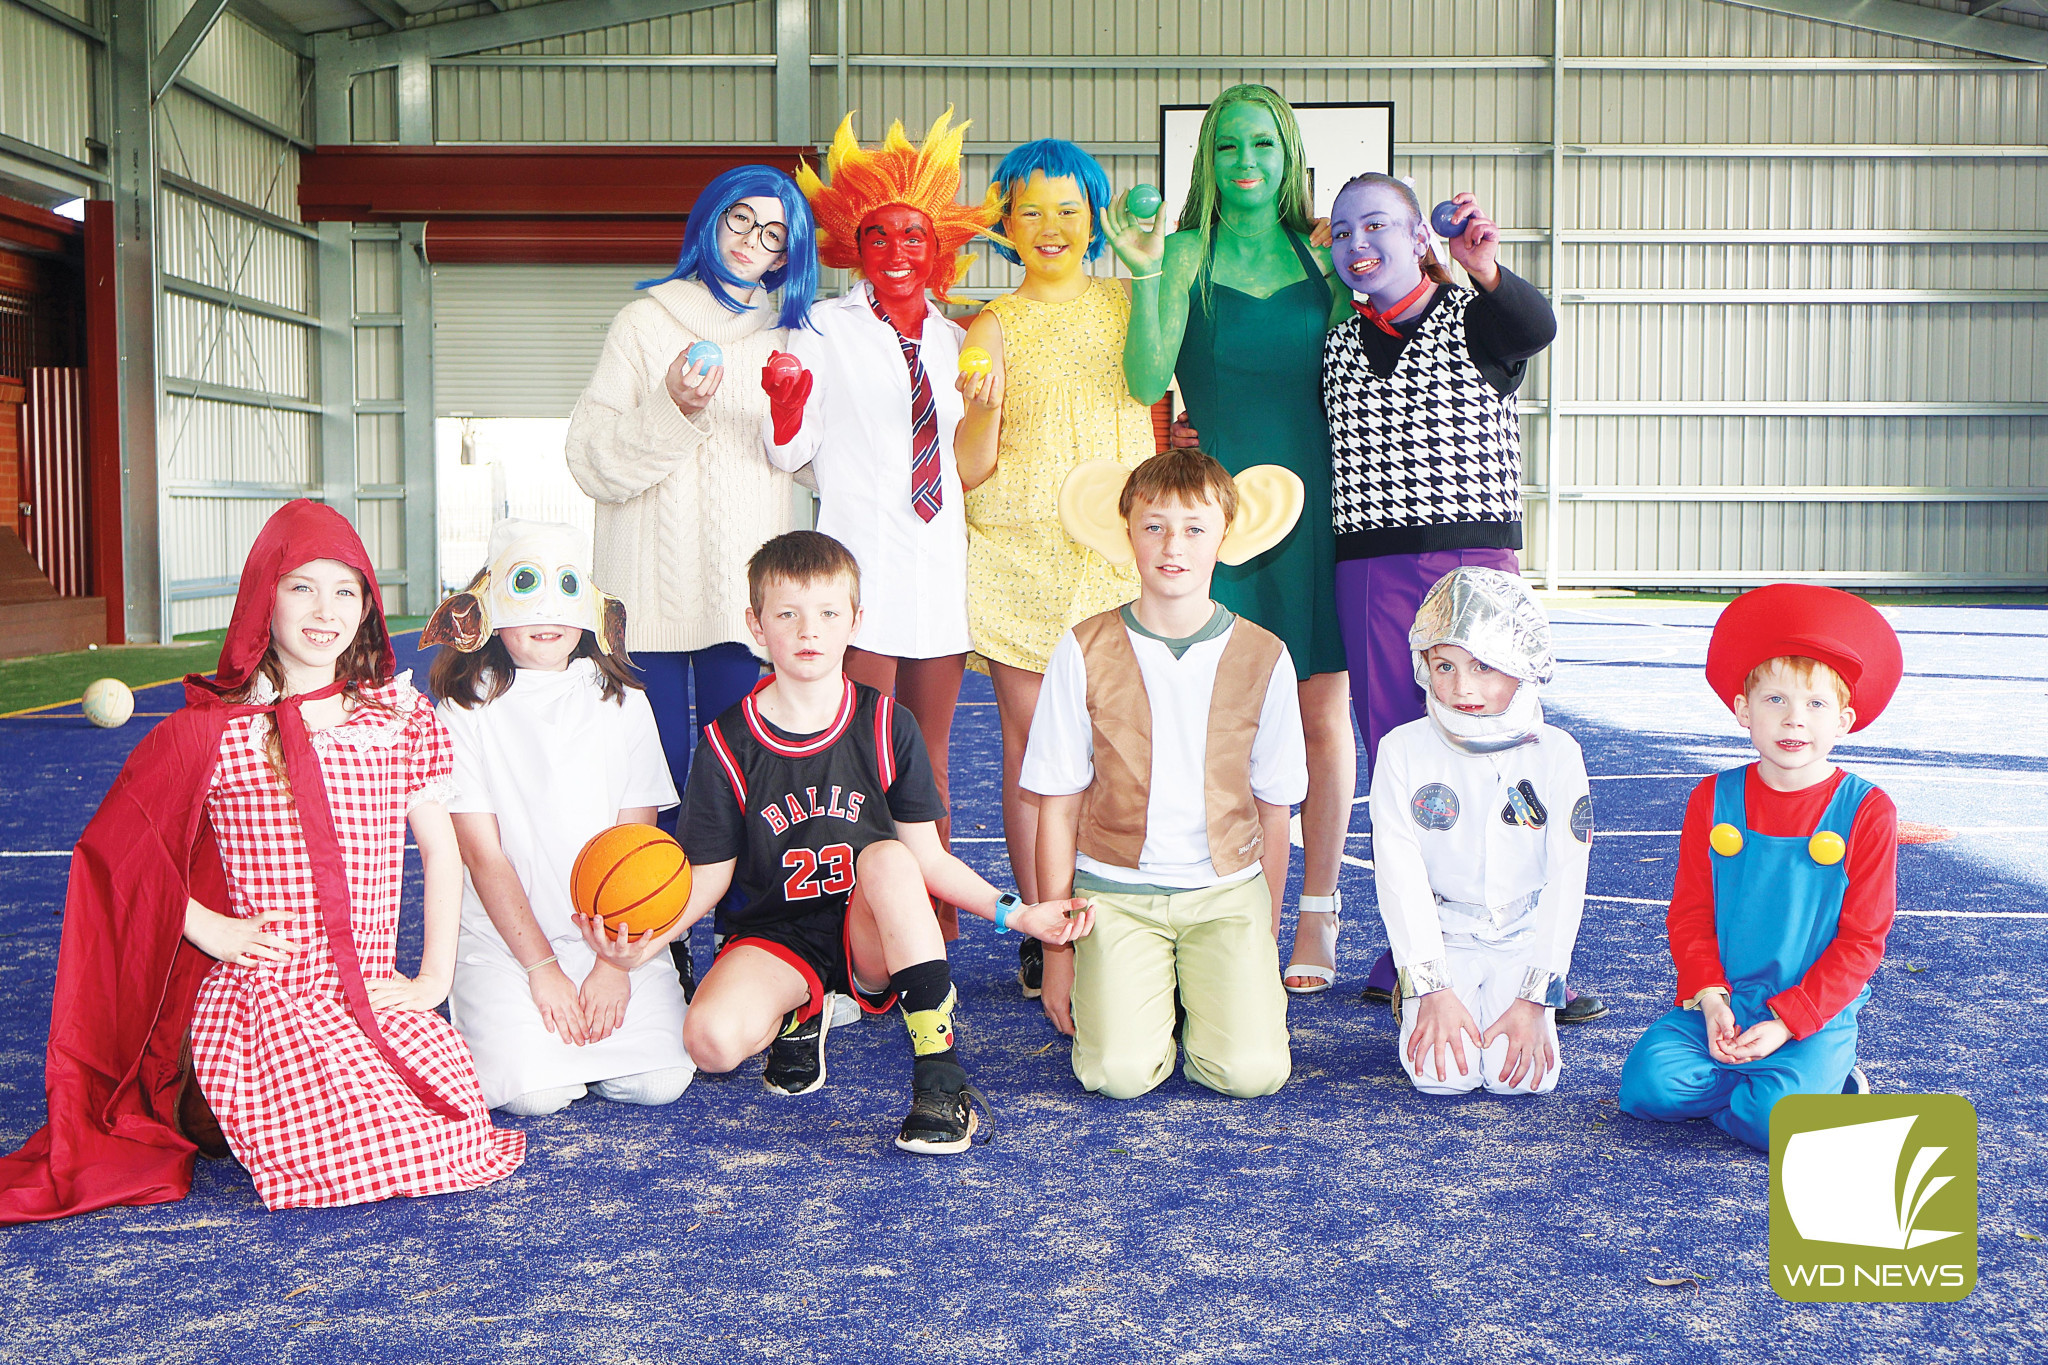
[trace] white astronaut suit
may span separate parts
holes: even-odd
[[[1419,684],[1429,687],[1423,654],[1435,644],[1456,643],[1482,662],[1521,681],[1504,714],[1478,717],[1448,710],[1429,697],[1429,714],[1386,735],[1376,756],[1370,798],[1377,897],[1399,974],[1395,1005],[1401,1019],[1399,1056],[1411,1080],[1423,1093],[1543,1093],[1554,1089],[1561,1065],[1512,1087],[1499,1079],[1509,1043],[1497,1038],[1480,1059],[1470,1041],[1463,1043],[1468,1070],[1438,1081],[1430,1055],[1419,1070],[1407,1055],[1420,995],[1452,989],[1484,1033],[1519,997],[1547,1006],[1545,1026],[1553,1051],[1558,1047],[1554,1011],[1565,1003],[1564,986],[1582,914],[1592,830],[1591,801],[1581,750],[1569,733],[1543,722],[1537,691],[1554,673],[1547,620],[1521,579],[1494,570],[1465,568],[1445,577],[1426,598],[1409,637]]]

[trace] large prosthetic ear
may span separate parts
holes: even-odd
[[[1131,470],[1116,461],[1098,458],[1084,461],[1073,468],[1061,486],[1058,502],[1059,518],[1064,529],[1073,541],[1096,552],[1113,565],[1128,565],[1134,561],[1126,520],[1118,513],[1118,502]]]
[[[419,647],[450,645],[463,653],[473,653],[483,648],[491,636],[488,607],[490,575],[488,568],[477,574],[467,589],[446,599],[437,606],[422,631]]]
[[[626,651],[626,610],[621,600],[600,591],[600,625],[596,634],[600,651],[613,658],[624,658]]]
[[[1233,477],[1239,494],[1239,507],[1218,553],[1219,563],[1238,566],[1277,546],[1291,532],[1301,516],[1305,501],[1305,488],[1300,476],[1281,466],[1268,464],[1249,467]]]
[[[1261,465],[1248,468],[1233,478],[1239,494],[1238,510],[1217,554],[1221,564],[1239,565],[1273,548],[1291,532],[1303,510],[1306,490],[1299,476],[1279,465]],[[1059,498],[1059,513],[1063,527],[1074,541],[1096,552],[1113,564],[1124,565],[1134,561],[1126,522],[1117,509],[1129,469],[1106,458],[1077,464],[1063,483]]]

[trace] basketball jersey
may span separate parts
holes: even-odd
[[[755,698],[772,678],[705,727],[690,768],[680,832],[686,852],[695,865],[737,859],[734,884],[746,898],[746,908],[729,917],[736,929],[845,908],[854,884],[855,859],[869,844],[896,837],[897,822],[939,821],[945,812],[914,717],[872,688],[846,680],[843,701],[831,725],[816,734],[794,735],[775,727],[760,712]]]

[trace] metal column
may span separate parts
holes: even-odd
[[[114,248],[120,425],[123,587],[126,637],[132,644],[168,640],[170,629],[161,528],[166,519],[156,443],[160,388],[156,326],[155,202],[158,184],[158,163],[151,92],[152,18],[148,0],[114,0],[107,12],[109,116],[107,135],[115,236]]]
[[[776,0],[776,61],[774,87],[776,140],[784,146],[809,145],[812,141],[810,0]]]

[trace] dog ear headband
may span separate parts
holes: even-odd
[[[594,586],[583,561],[580,534],[567,525],[507,519],[493,527],[489,563],[464,590],[449,597],[436,608],[422,632],[420,646],[449,645],[467,654],[482,649],[496,629],[508,627],[552,625],[593,632],[602,652],[615,657],[624,654],[626,612],[622,603]]]

